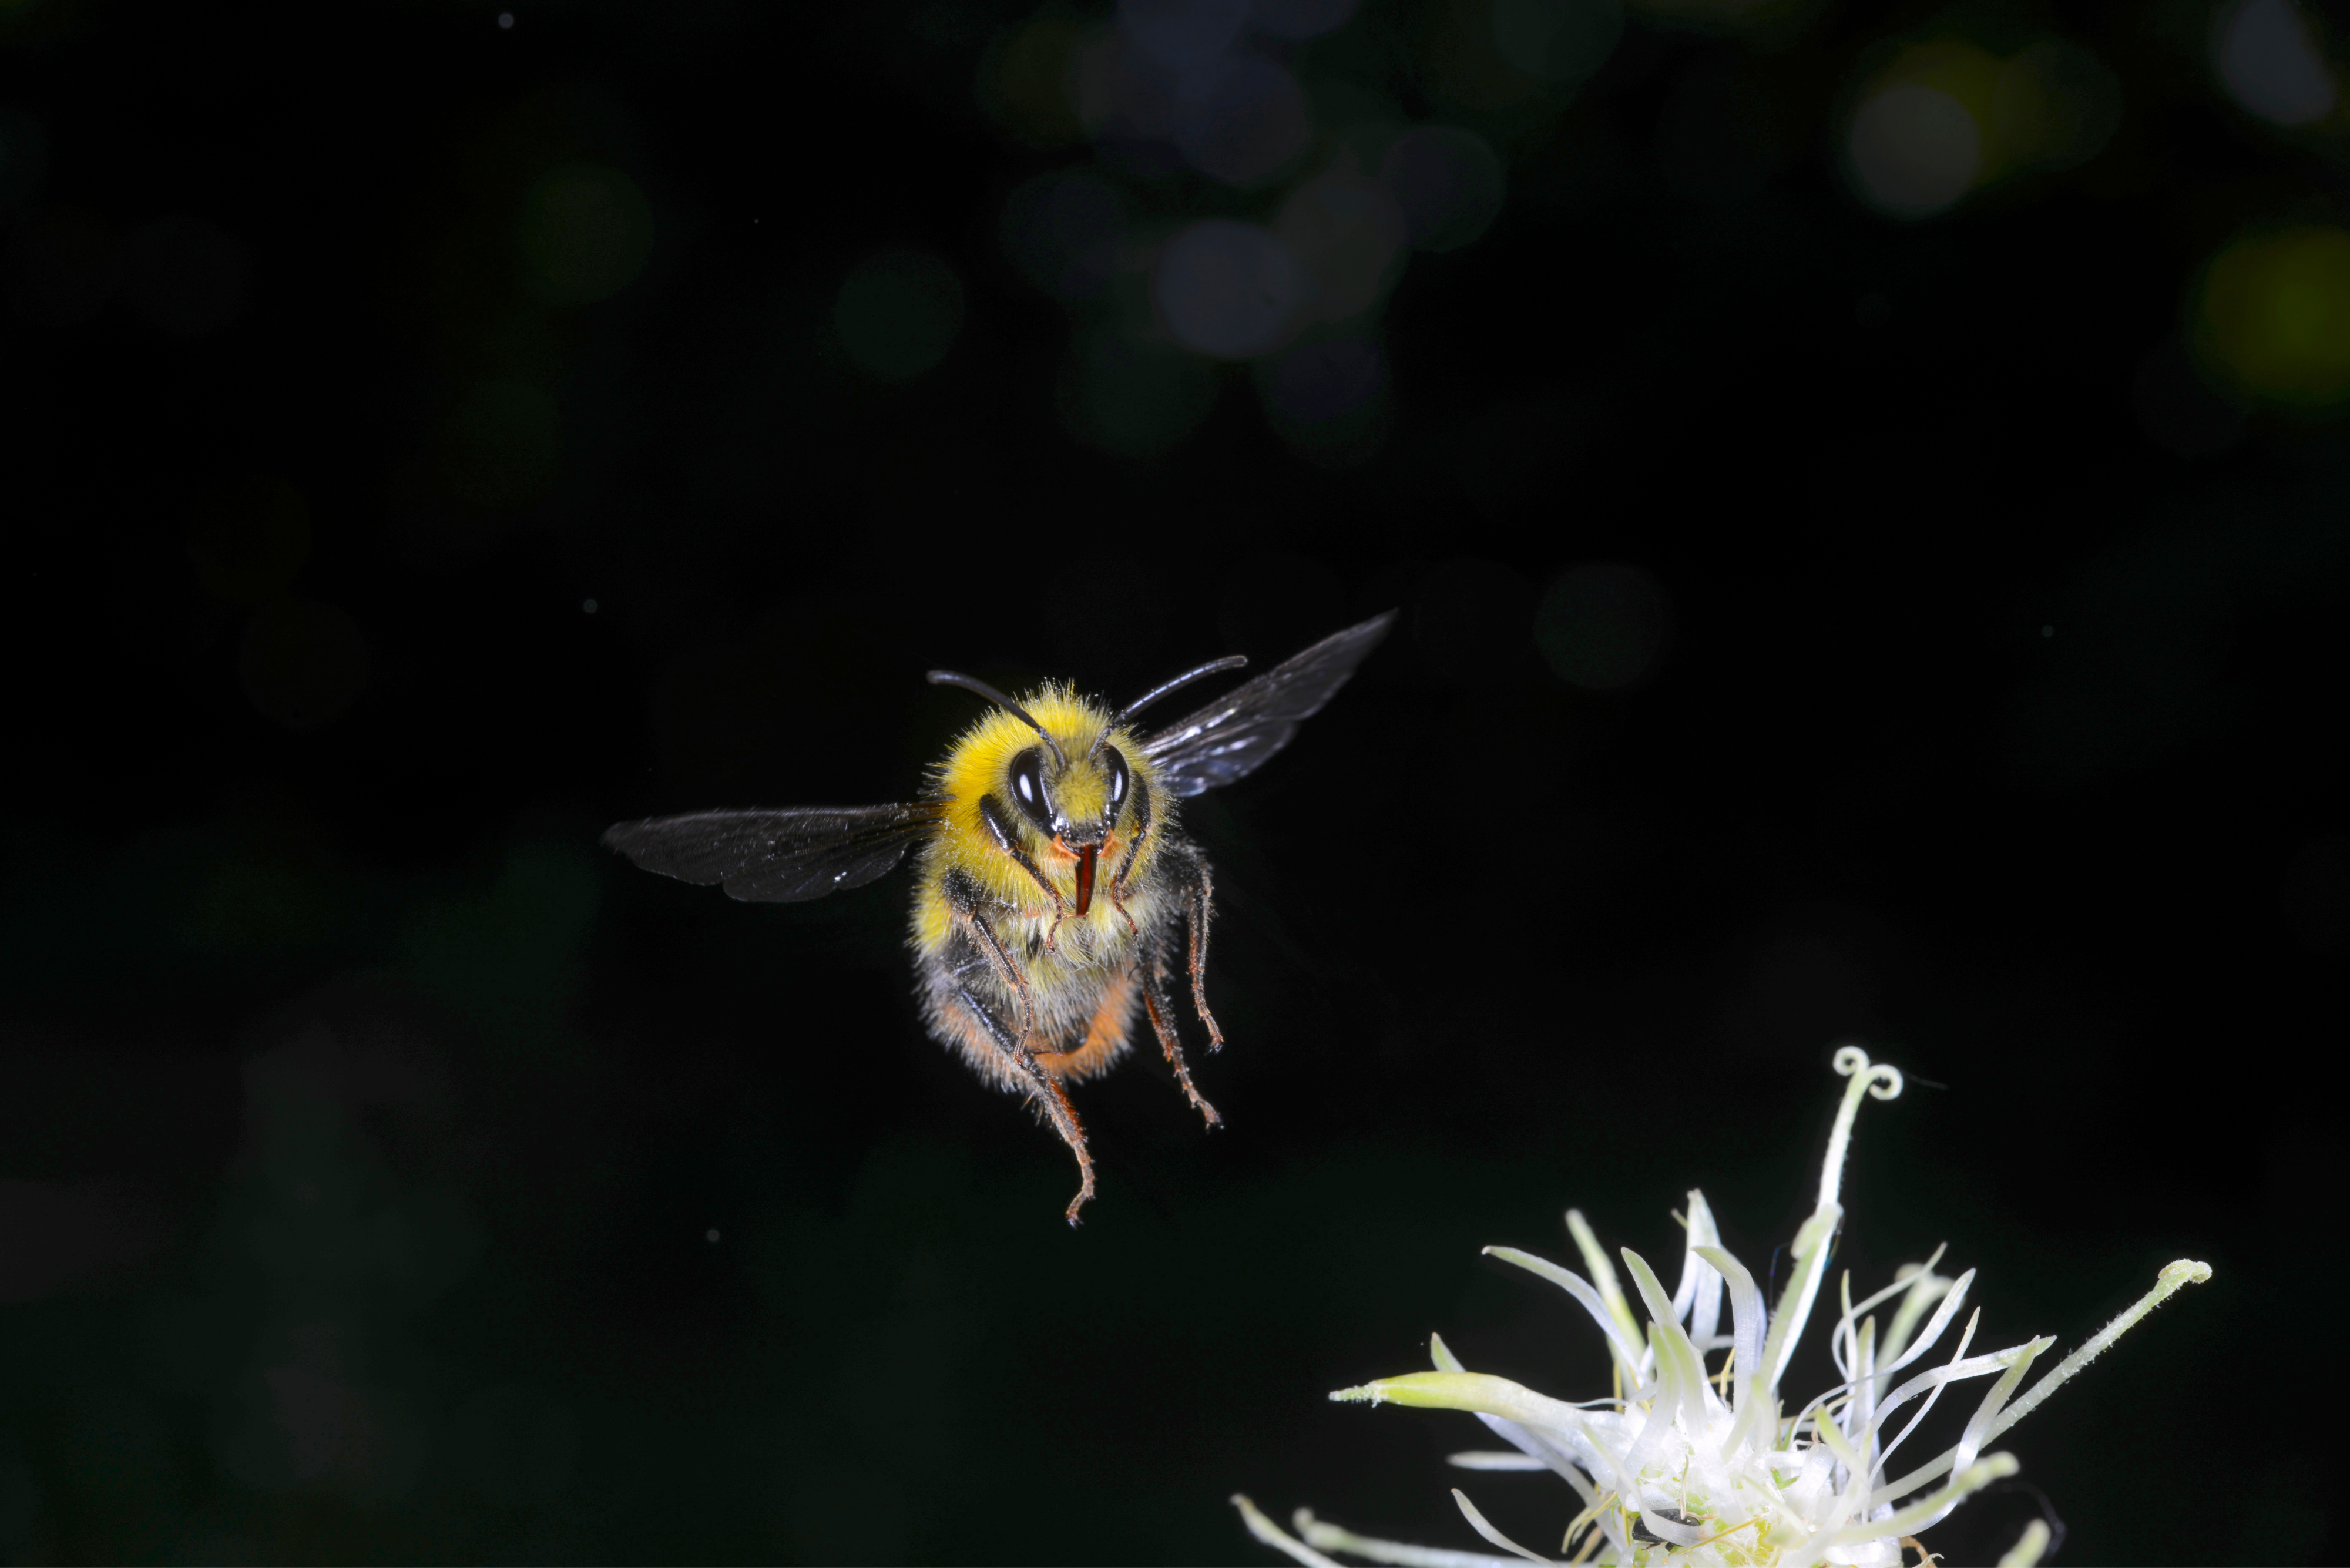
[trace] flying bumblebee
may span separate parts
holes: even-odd
[[[1066,1214],[1073,1225],[1097,1189],[1085,1132],[1064,1085],[1104,1073],[1126,1053],[1139,1010],[1147,1019],[1186,1096],[1211,1127],[1222,1119],[1194,1085],[1177,1032],[1168,981],[1182,970],[1211,1053],[1223,1044],[1203,992],[1213,885],[1206,858],[1180,829],[1175,802],[1244,778],[1286,744],[1301,722],[1323,707],[1391,627],[1392,611],[1331,636],[1169,727],[1143,736],[1129,726],[1142,709],[1201,679],[1246,665],[1239,655],[1198,666],[1114,711],[1055,682],[1015,701],[968,675],[931,670],[929,681],[967,689],[993,704],[932,771],[923,800],[868,807],[719,810],[615,825],[602,839],[641,867],[754,901],[804,902],[878,879],[915,849],[918,871],[910,932],[926,1026],[988,1082],[1024,1096],[1071,1148],[1082,1179]]]

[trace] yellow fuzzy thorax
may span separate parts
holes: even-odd
[[[1014,839],[1060,894],[1068,911],[1056,938],[1072,960],[1108,951],[1128,929],[1109,897],[1110,883],[1132,843],[1138,797],[1148,789],[1152,825],[1127,876],[1128,908],[1139,919],[1143,912],[1135,897],[1144,888],[1161,833],[1172,823],[1172,803],[1134,732],[1121,727],[1102,737],[1112,711],[1055,682],[1017,699],[1067,755],[1064,769],[1028,725],[1001,709],[989,708],[962,733],[933,773],[931,794],[946,810],[925,848],[913,932],[918,947],[932,950],[948,941],[952,920],[941,885],[950,871],[961,871],[988,898],[1020,910],[1024,921],[1048,925],[1055,916],[1051,900],[1022,867],[1001,849],[981,814],[979,801],[991,794],[1011,825]],[[1106,756],[1091,753],[1098,737],[1123,755],[1132,781],[1116,826],[1099,849],[1094,898],[1086,918],[1074,916],[1077,857],[1017,810],[1009,774],[1014,761],[1024,750],[1041,748],[1044,779],[1054,804],[1075,822],[1097,820],[1106,809],[1110,775]]]

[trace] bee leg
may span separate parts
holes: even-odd
[[[1081,1185],[1064,1213],[1067,1221],[1073,1227],[1080,1223],[1080,1210],[1096,1194],[1094,1169],[1081,1122],[1058,1080],[1036,1068],[1033,1057],[1028,1062],[1043,1092],[1041,1101],[1047,1116],[1076,1159],[1080,1170]]]
[[[1036,1017],[1034,995],[1026,976],[977,909],[967,908],[961,911],[992,968],[1015,995],[1019,1009],[1019,1035],[1011,1047],[1025,1055],[1036,1033]]]
[[[1221,1125],[1221,1116],[1196,1089],[1190,1075],[1180,1041],[1168,1017],[1172,1008],[1166,1005],[1156,980],[1143,991],[1146,1011],[1165,1054],[1191,1104],[1201,1113],[1207,1125],[1212,1127]]]
[[[1194,860],[1196,880],[1192,891],[1190,924],[1189,968],[1195,1009],[1209,1032],[1211,1053],[1221,1051],[1224,1041],[1204,997],[1203,979],[1211,903],[1211,877],[1205,860]]]
[[[1113,907],[1128,924],[1130,936],[1139,935],[1139,928],[1125,905],[1124,898],[1127,878],[1136,861],[1146,839],[1149,836],[1153,822],[1149,791],[1147,785],[1138,784],[1135,807],[1137,826],[1126,851],[1109,882],[1108,896]]]
[[[1045,950],[1056,951],[1055,938],[1059,925],[1067,913],[1061,895],[1014,838],[1001,807],[995,804],[993,796],[983,796],[979,804],[981,819],[993,837],[1000,850],[1023,869],[1054,904],[1055,919],[1043,938]]]
[[[1049,952],[1057,952],[1055,938],[1059,927],[1066,916],[1066,909],[1059,894],[1047,884],[1031,865],[1029,868],[1047,894],[1052,897],[1054,904],[1054,918],[1042,937],[1044,949]]]
[[[1081,1187],[1067,1207],[1066,1216],[1071,1226],[1079,1223],[1079,1210],[1096,1195],[1094,1170],[1083,1127],[1060,1083],[1021,1042],[1014,1040],[1003,1023],[968,988],[957,987],[957,995],[1001,1060],[1001,1069],[1010,1084],[1021,1087],[1072,1151],[1080,1169]]]

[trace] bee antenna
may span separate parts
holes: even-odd
[[[1006,695],[973,677],[951,671],[935,670],[928,671],[927,680],[931,684],[956,686],[970,691],[1001,708],[1035,731],[1052,751],[1059,764],[1065,769],[1068,764],[1068,759],[1056,741],[1034,716]]]
[[[1109,732],[1157,701],[1190,684],[1211,675],[1245,667],[1249,661],[1244,655],[1233,655],[1214,660],[1188,671],[1153,689],[1128,704],[1114,716],[1096,738],[1094,748],[1097,752]]]

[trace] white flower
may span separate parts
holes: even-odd
[[[2018,1398],[2015,1392],[2053,1338],[1970,1355],[1979,1313],[1970,1314],[1946,1359],[1920,1365],[1955,1323],[1975,1277],[1971,1270],[1951,1281],[1932,1272],[1941,1254],[1900,1270],[1894,1283],[1856,1303],[1846,1273],[1830,1348],[1844,1380],[1789,1411],[1779,1385],[1815,1302],[1842,1210],[1836,1199],[1851,1131],[1863,1094],[1887,1100],[1901,1092],[1902,1075],[1849,1045],[1837,1051],[1835,1068],[1850,1078],[1829,1139],[1815,1210],[1795,1235],[1789,1282],[1771,1312],[1749,1271],[1724,1249],[1702,1194],[1690,1191],[1681,1276],[1669,1296],[1648,1262],[1627,1248],[1620,1253],[1648,1321],[1645,1334],[1607,1258],[1579,1212],[1566,1215],[1589,1277],[1510,1248],[1485,1250],[1564,1288],[1595,1321],[1611,1350],[1617,1397],[1565,1404],[1504,1378],[1466,1371],[1438,1336],[1430,1341],[1437,1369],[1332,1393],[1332,1399],[1472,1411],[1515,1451],[1458,1454],[1451,1462],[1469,1470],[1547,1469],[1565,1480],[1582,1501],[1560,1551],[1595,1563],[1804,1568],[1821,1563],[1885,1568],[1899,1563],[1903,1542],[1943,1519],[1963,1498],[2018,1469],[2012,1455],[1982,1450],[2180,1286],[2210,1278],[2208,1264],[2182,1260],[2163,1269],[2154,1288]],[[1298,1512],[1296,1540],[1242,1498],[1233,1499],[1253,1533],[1304,1564],[1336,1568],[1326,1551],[1411,1568],[1450,1568],[1550,1561],[1505,1538],[1457,1488],[1452,1495],[1473,1530],[1513,1557],[1431,1549],[1364,1538]],[[1981,1376],[1994,1378],[1953,1447],[1896,1475],[1889,1462],[1949,1386]],[[2008,1561],[2029,1564],[2044,1547],[2045,1530],[2022,1541]],[[1731,1332],[1719,1333],[1726,1286]],[[1895,1303],[1881,1333],[1875,1309]],[[1712,1372],[1706,1357],[1729,1352]]]

